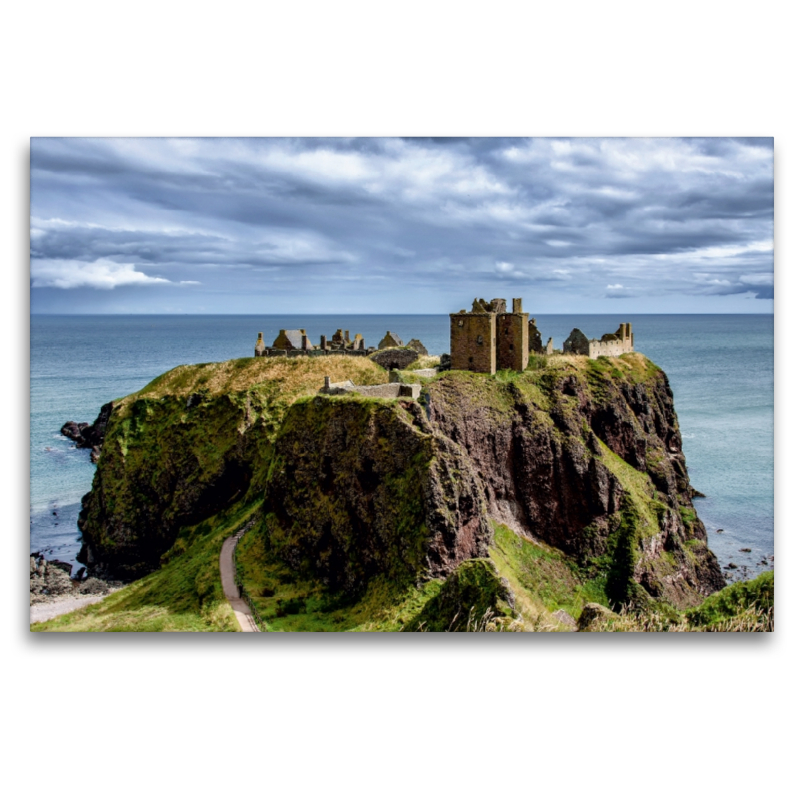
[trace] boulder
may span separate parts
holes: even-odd
[[[613,612],[609,609],[596,603],[589,603],[585,605],[577,622],[578,630],[582,632],[596,632],[604,630],[609,622],[618,619],[618,615]]]

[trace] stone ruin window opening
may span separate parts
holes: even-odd
[[[478,335],[477,340],[477,344],[479,345],[483,345],[483,337],[482,335]]]
[[[459,320],[458,323],[458,327],[463,327],[464,323],[463,320]]]

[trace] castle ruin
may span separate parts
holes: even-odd
[[[305,355],[318,356],[333,354],[357,356],[367,356],[381,350],[404,347],[402,340],[396,333],[388,331],[377,347],[367,347],[363,336],[358,332],[351,340],[349,330],[338,329],[329,339],[326,335],[321,335],[319,345],[312,344],[305,329],[281,329],[271,346],[267,346],[263,336],[263,332],[259,332],[254,350],[255,357],[271,357],[286,356],[293,357]],[[427,355],[427,350],[418,339],[412,339],[408,346],[419,355]]]
[[[578,329],[574,328],[564,343],[562,352],[565,354],[584,355],[590,358],[597,358],[601,356],[617,356],[634,351],[634,340],[631,323],[621,323],[616,333],[608,333],[603,335],[600,340],[590,339]]]
[[[471,311],[462,310],[456,314],[451,314],[451,369],[494,374],[498,368],[522,371],[527,367],[529,359],[529,325],[528,314],[523,312],[521,298],[512,299],[512,312],[506,312],[506,300],[497,298],[489,302],[476,298]]]
[[[349,330],[338,329],[329,340],[325,335],[320,336],[320,345],[312,344],[305,329],[290,330],[281,328],[271,347],[267,346],[263,338],[263,333],[259,331],[255,349],[255,357],[296,356],[303,355],[318,356],[332,354],[340,354],[358,356],[365,356],[375,352],[374,346],[367,348],[363,336],[357,332],[351,341]]]
[[[475,298],[471,311],[462,310],[450,315],[451,369],[495,374],[498,369],[522,371],[527,367],[530,353],[549,355],[554,353],[552,338],[544,346],[535,320],[522,311],[522,301],[519,297],[512,300],[512,311],[507,313],[505,300],[497,298],[489,302]],[[603,356],[618,356],[635,350],[631,323],[621,323],[617,332],[604,334],[600,340],[590,339],[577,328],[573,329],[563,346],[563,354],[587,356],[594,359]]]

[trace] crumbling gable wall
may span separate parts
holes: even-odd
[[[544,351],[541,334],[536,324],[536,318],[530,318],[528,325],[528,335],[530,351],[539,354],[543,353]]]
[[[564,341],[562,350],[564,354],[584,355],[589,356],[589,340],[580,329],[574,328],[566,340]]]
[[[280,329],[279,333],[273,343],[272,347],[276,349],[292,350],[306,350],[311,349],[305,329],[290,330],[288,329]]]
[[[397,334],[387,330],[386,336],[379,342],[378,350],[393,347],[403,347],[403,342]]]
[[[407,346],[413,349],[418,355],[423,356],[428,356],[429,352],[422,342],[418,339],[414,338],[415,339],[410,340]]]

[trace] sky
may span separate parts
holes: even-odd
[[[474,297],[523,297],[525,311],[536,313],[773,313],[773,139],[515,138],[436,139],[358,138],[133,139],[31,138],[31,313],[450,313],[469,306]]]

